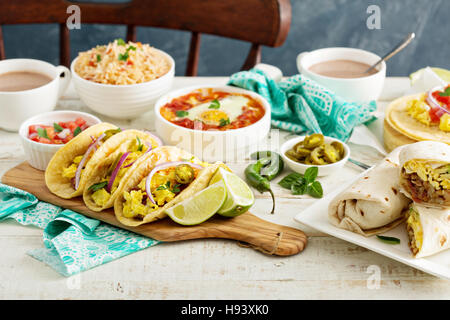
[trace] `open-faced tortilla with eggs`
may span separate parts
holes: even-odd
[[[440,94],[445,94],[445,91],[436,89],[426,93],[417,94],[400,98],[394,101],[387,107],[385,119],[389,127],[404,135],[408,138],[414,141],[432,140],[450,144],[450,97],[440,97]],[[444,103],[448,98],[449,98],[449,104]]]
[[[109,139],[118,146],[115,151],[107,157],[100,160],[95,167],[92,166],[84,170],[87,178],[86,186],[83,193],[83,199],[87,207],[95,211],[100,211],[113,206],[115,199],[133,171],[138,165],[142,159],[142,156],[153,150],[161,145],[161,141],[152,134],[148,132],[131,129],[120,132]]]
[[[421,258],[435,254],[450,248],[450,209],[444,209],[432,208],[412,203],[407,212],[407,229],[409,240],[409,246],[414,257],[417,258]]]
[[[450,146],[441,142],[431,141],[423,141],[405,146],[402,149],[399,156],[400,160],[400,176],[399,180],[402,192],[414,201],[428,206],[437,207],[445,207],[450,208]]]
[[[405,220],[403,212],[406,207],[410,204],[411,200],[401,193],[398,183],[398,157],[394,157],[391,154],[370,170],[362,177],[353,183],[350,187],[339,194],[332,200],[329,206],[329,220],[334,226],[367,236],[383,233],[397,226]]]
[[[209,164],[202,162],[184,150],[170,146],[162,146],[148,153],[142,157],[116,199],[114,205],[115,217],[123,224],[129,226],[136,226],[164,218],[166,215],[165,210],[190,197],[207,187],[210,180],[217,169],[221,166],[225,167],[223,163]]]

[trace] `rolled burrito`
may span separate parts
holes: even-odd
[[[400,184],[402,192],[411,199],[418,203],[428,206],[440,208],[450,208],[450,146],[441,142],[429,141],[420,142],[405,146],[401,151],[399,155],[400,163]]]
[[[409,238],[409,244],[411,251],[415,258],[419,258],[429,256],[450,248],[450,209],[436,208],[427,207],[413,203],[410,207],[407,213],[407,230]]]
[[[366,236],[370,236],[385,232],[395,227],[404,221],[405,217],[403,212],[409,205],[411,201],[404,195],[400,191],[398,183],[398,165],[394,157],[389,156],[384,159],[375,167],[370,170],[362,177],[356,181],[347,189],[336,196],[331,202],[329,206],[329,219],[331,223],[337,227],[351,231]]]

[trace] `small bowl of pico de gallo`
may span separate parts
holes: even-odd
[[[101,122],[99,118],[87,113],[75,111],[53,111],[38,115],[28,119],[21,124],[19,132],[27,160],[32,167],[41,170],[45,170],[54,153],[79,134],[91,126]]]

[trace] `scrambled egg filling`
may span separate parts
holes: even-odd
[[[66,178],[73,178],[75,177],[78,165],[81,161],[83,157],[83,155],[82,155],[74,158],[70,166],[63,168],[63,171],[62,176]]]
[[[425,101],[427,96],[423,95],[419,100],[415,99],[408,102],[407,105],[406,110],[409,116],[410,116],[421,123],[427,126],[432,126],[431,118],[429,113],[430,107]],[[446,113],[440,117],[439,129],[445,132],[450,132],[450,114]]]
[[[415,173],[424,181],[428,182],[437,190],[450,190],[450,164],[446,163],[446,164],[435,162],[436,163],[429,162],[422,160],[411,160],[403,164],[407,174]]]
[[[431,119],[429,113],[430,108],[426,102],[425,101],[425,95],[423,95],[423,97],[419,100],[414,99],[414,100],[409,101],[406,108],[407,113],[412,117],[423,124],[430,126],[431,124]]]
[[[450,114],[446,113],[440,118],[440,122],[439,129],[445,132],[450,132]]]
[[[103,206],[107,203],[111,196],[117,189],[122,179],[126,173],[131,167],[125,167],[138,159],[142,155],[146,152],[148,148],[145,144],[141,144],[136,138],[129,146],[129,152],[131,152],[123,163],[116,176],[114,180],[113,184],[111,188],[111,194],[106,190],[105,187],[92,193],[92,198],[98,206]],[[115,160],[108,171],[109,174],[105,177],[104,181],[109,181],[112,173],[117,165],[118,161],[122,157],[122,153],[117,156],[116,162]]]
[[[423,240],[423,231],[422,226],[420,222],[419,214],[412,208],[410,208],[409,212],[409,216],[407,220],[407,223],[409,227],[410,227],[412,231],[413,229],[414,237],[411,241],[411,245],[417,249],[418,252],[422,248]]]
[[[150,190],[156,203],[155,205],[149,200],[144,201],[147,196],[145,185],[146,183],[146,177],[138,184],[137,189],[129,192],[124,192],[124,196],[125,202],[123,208],[124,216],[128,218],[143,217],[149,213],[158,209],[175,198],[177,194],[181,192],[181,187],[182,185],[177,182],[175,174],[175,167],[162,170],[155,173],[152,178],[150,185]]]

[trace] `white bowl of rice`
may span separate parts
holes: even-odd
[[[98,46],[88,51],[79,53],[78,57],[74,59],[71,65],[72,76],[75,88],[82,101],[90,108],[99,113],[113,118],[124,119],[135,118],[152,109],[157,99],[169,91],[172,85],[175,72],[175,62],[171,56],[162,51],[145,44],[131,42],[125,43],[122,39],[118,39],[113,42],[103,46]]]

